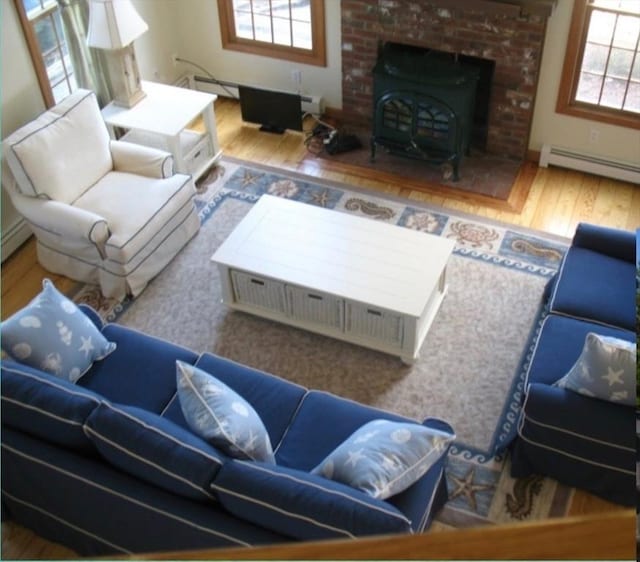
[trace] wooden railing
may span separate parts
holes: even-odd
[[[361,539],[295,543],[253,548],[232,548],[152,554],[145,556],[136,555],[134,559],[227,560],[283,560],[302,559],[311,560],[368,559],[475,560],[553,559],[630,560],[636,559],[636,512],[630,509],[602,515],[549,519],[535,522],[473,528],[472,529],[432,532],[420,535],[385,536]]]

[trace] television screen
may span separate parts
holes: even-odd
[[[277,133],[283,133],[287,129],[302,131],[302,119],[301,96],[297,94],[273,91],[244,86],[238,86],[242,119],[246,122],[261,124],[260,130]]]

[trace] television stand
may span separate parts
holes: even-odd
[[[273,125],[263,124],[259,129],[260,131],[275,134],[284,134],[286,130],[286,128],[275,125]]]

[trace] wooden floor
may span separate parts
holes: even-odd
[[[280,135],[259,132],[256,127],[241,123],[237,101],[219,99],[215,106],[219,141],[225,155],[287,169],[436,205],[570,238],[579,222],[583,221],[630,230],[640,229],[640,186],[572,171],[553,168],[543,169],[531,164],[527,165],[520,180],[525,187],[520,211],[509,210],[508,206],[492,204],[480,198],[475,198],[435,186],[421,191],[387,175],[378,176],[370,171],[331,166],[323,160],[305,157],[304,134],[291,132]],[[26,304],[40,291],[43,277],[50,277],[61,290],[67,291],[74,287],[74,281],[46,272],[37,263],[34,241],[30,240],[3,263],[1,272],[2,294],[1,317],[5,318]],[[46,559],[75,557],[71,551],[38,538],[32,532],[10,523],[2,523],[2,559]],[[569,515],[585,515],[616,512],[622,508],[578,491],[572,500]],[[311,128],[314,123],[306,122],[306,127]]]

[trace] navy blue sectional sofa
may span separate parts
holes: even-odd
[[[354,488],[310,473],[313,468],[360,426],[374,419],[407,420],[327,393],[314,391],[208,353],[200,354],[116,324],[104,324],[90,307],[81,307],[108,340],[117,344],[116,350],[92,366],[75,384],[11,360],[2,361],[2,515],[86,556],[274,543],[278,542],[423,531],[448,497],[444,469],[447,452],[409,488],[383,501]],[[191,432],[176,398],[176,360],[195,365],[220,379],[251,404],[264,423],[274,449],[277,465],[233,459]],[[451,427],[442,420],[426,419],[423,425],[453,434]]]
[[[519,422],[518,435],[512,447],[512,476],[519,477],[537,473],[550,476],[566,484],[583,489],[616,503],[632,506],[636,501],[635,484],[636,440],[634,407],[584,395],[555,385],[570,370],[581,354],[588,332],[636,343],[635,293],[636,257],[635,233],[584,224],[579,225],[557,275],[549,286],[548,314],[544,320],[529,364],[524,401]]]

